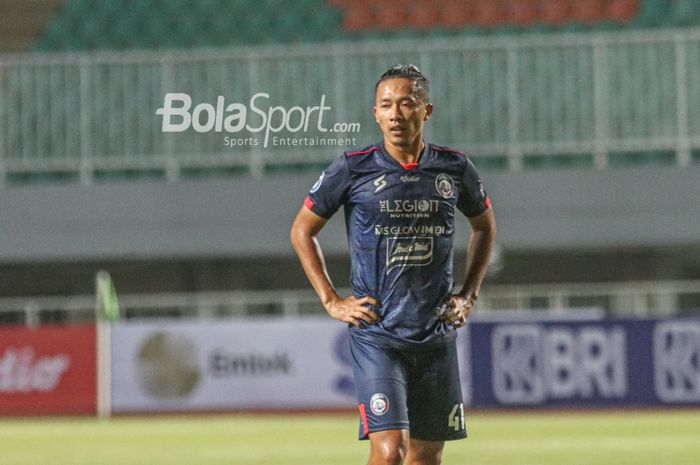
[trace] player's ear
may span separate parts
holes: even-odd
[[[376,122],[379,123],[379,120],[377,116],[377,110],[376,105],[372,107],[372,112]]]
[[[424,120],[424,121],[430,119],[428,118],[432,115],[433,109],[433,105],[429,103],[427,104],[426,105],[426,114]]]

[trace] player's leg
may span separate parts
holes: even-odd
[[[409,440],[408,430],[402,429],[394,429],[375,432],[369,434],[370,446],[370,455],[368,465],[402,465],[406,456],[407,448]]]
[[[457,354],[456,339],[444,345],[415,353],[413,362],[408,368],[407,401],[410,423],[410,438],[429,443],[434,442],[438,444],[424,444],[416,442],[415,454],[421,448],[425,454],[437,453],[441,442],[465,438],[467,434],[464,419],[464,412]]]
[[[444,441],[426,441],[414,438],[410,438],[405,465],[440,465],[444,445]]]
[[[406,383],[406,370],[403,364],[403,357],[397,350],[379,346],[370,341],[360,340],[350,337],[350,343],[360,418],[360,426],[359,439],[370,439],[370,465],[401,465],[405,458],[408,445],[409,429]]]

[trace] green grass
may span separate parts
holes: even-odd
[[[0,464],[5,465],[253,465],[359,465],[366,463],[368,443],[356,441],[357,424],[355,416],[268,416],[233,415],[229,416],[206,416],[117,418],[107,421],[86,418],[56,419],[0,419]],[[700,410],[678,411],[571,413],[474,413],[467,415],[470,439],[447,443],[443,463],[449,465],[695,465],[700,463]]]

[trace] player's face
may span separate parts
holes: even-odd
[[[432,106],[421,99],[414,91],[411,80],[406,78],[387,79],[380,83],[377,89],[375,105],[373,111],[375,118],[381,129],[385,142],[401,148],[408,148],[420,143],[423,133],[423,125],[432,112]]]

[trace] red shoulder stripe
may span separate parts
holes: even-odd
[[[310,197],[308,195],[304,200],[304,205],[310,210],[312,210],[314,205],[314,203]]]
[[[371,148],[366,150],[354,152],[351,152],[344,154],[348,157],[358,155],[365,154],[378,150],[378,147],[373,147]]]
[[[433,145],[430,146],[436,151],[441,152],[445,152],[458,154],[464,156],[465,156],[465,153],[457,150],[454,150],[440,147]]]

